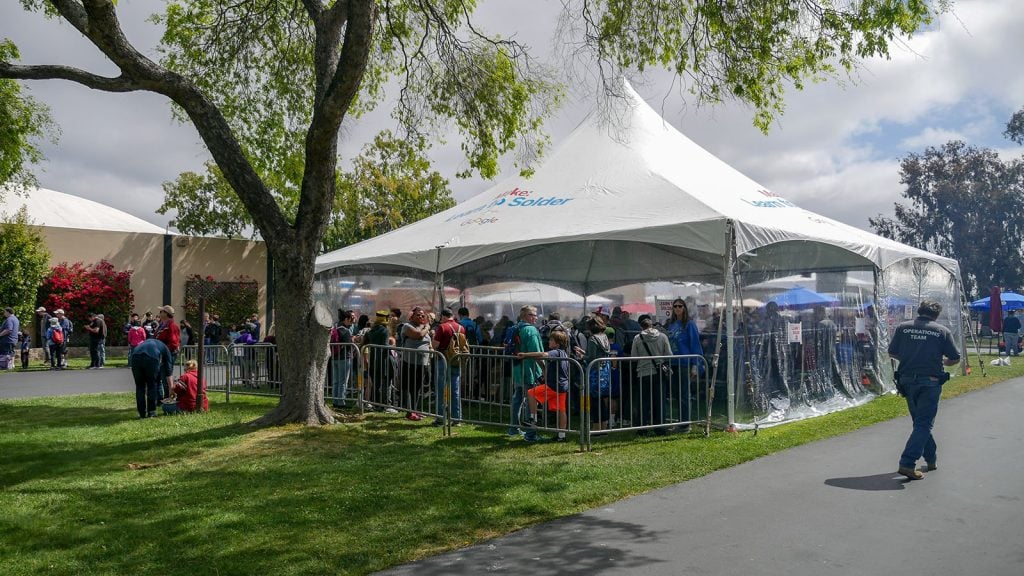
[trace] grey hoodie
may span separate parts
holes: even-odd
[[[641,331],[634,339],[631,351],[631,356],[635,357],[658,356],[669,356],[672,354],[668,338],[665,334],[652,327]],[[636,362],[637,366],[637,373],[640,377],[653,375],[657,370],[655,361],[649,360],[640,360]]]

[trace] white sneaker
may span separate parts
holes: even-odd
[[[397,409],[391,408],[389,407],[384,410],[385,413],[392,414],[397,414],[399,411]]]

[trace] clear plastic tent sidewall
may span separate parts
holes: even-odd
[[[725,262],[723,268],[734,270],[732,285],[726,288],[725,273],[718,284],[704,284],[699,295],[687,298],[695,317],[706,314],[700,325],[708,343],[721,342],[719,362],[713,376],[717,389],[711,414],[717,426],[747,429],[804,419],[853,407],[894,390],[893,363],[886,352],[892,333],[900,322],[913,319],[921,300],[939,301],[944,310],[938,321],[950,328],[963,353],[964,331],[959,273],[938,262],[920,258],[906,258],[881,269],[868,265],[855,269],[808,272],[784,266],[747,275],[739,272],[744,266]],[[446,285],[440,288],[442,278],[459,283],[458,270],[448,270],[445,275],[385,267],[363,269],[359,276],[345,275],[344,269],[333,269],[317,275],[316,296],[333,309],[355,309],[372,316],[375,309],[398,307],[406,311],[416,304],[435,310],[442,300],[448,307],[465,304],[475,311],[481,309],[468,294],[474,287]],[[542,289],[528,294],[512,292],[500,310],[513,318],[521,304],[539,305],[542,316],[556,305],[541,301]],[[735,303],[732,316],[719,313],[728,299]],[[713,344],[703,351],[710,360],[716,352]],[[779,280],[792,277],[789,288]],[[787,299],[791,293],[806,299]],[[597,307],[593,300],[586,309]],[[781,302],[777,309],[770,303]]]

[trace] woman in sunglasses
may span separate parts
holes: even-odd
[[[703,350],[700,341],[699,332],[695,322],[691,319],[686,303],[680,297],[673,301],[672,314],[665,327],[667,331],[672,354],[676,356],[693,355],[703,356]],[[681,418],[686,421],[690,421],[690,411],[689,406],[691,382],[696,380],[699,374],[703,372],[703,362],[693,358],[674,358],[672,362],[674,371],[672,386],[672,396],[679,396]],[[684,425],[680,431],[689,431],[689,425]]]

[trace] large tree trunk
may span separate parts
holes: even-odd
[[[328,358],[329,329],[332,323],[331,313],[323,304],[315,303],[312,294],[314,255],[305,254],[297,247],[278,247],[274,251],[275,305],[275,327],[281,374],[281,399],[276,407],[252,424],[259,426],[299,423],[310,426],[335,423],[333,413],[324,403],[324,388]]]

